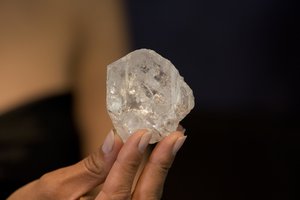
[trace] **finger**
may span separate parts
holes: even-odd
[[[133,182],[139,166],[142,160],[143,154],[145,150],[148,145],[151,138],[151,134],[144,130],[140,130],[142,131],[138,131],[129,138],[120,151],[116,161],[113,166],[103,186],[102,190],[99,194],[96,200],[103,200],[112,199],[116,200],[129,199],[131,195],[131,190]]]
[[[98,185],[104,182],[123,144],[120,138],[114,135],[113,131],[111,131],[106,138],[102,147],[102,149],[92,154],[78,163],[74,165],[67,167],[45,174],[39,181],[40,188],[42,188],[41,194],[51,195],[51,199],[77,199]]]
[[[183,144],[186,138],[182,132],[176,131],[165,138],[160,142],[157,145],[153,151],[144,169],[138,182],[133,195],[133,199],[160,199],[163,191],[163,188],[166,177],[175,157],[175,155],[179,149]]]
[[[183,133],[184,134],[186,130],[183,126],[179,124],[176,130],[177,131],[179,131]]]

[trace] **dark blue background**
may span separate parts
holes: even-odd
[[[300,22],[300,8],[297,1],[272,0],[212,0],[208,1],[200,0],[154,0],[150,1],[130,0],[128,7],[129,11],[133,44],[133,49],[142,48],[151,48],[170,60],[179,70],[193,90],[196,98],[196,108],[186,117],[182,123],[186,128],[188,137],[184,146],[177,157],[168,177],[163,199],[199,199],[212,200],[228,199],[232,200],[251,199],[300,199],[298,183],[300,179],[300,114],[299,96],[300,86],[300,34],[299,30]]]
[[[133,48],[149,48],[154,50],[171,60],[194,90],[197,108],[201,108],[213,110],[255,108],[285,111],[299,106],[299,61],[300,33],[298,29],[299,25],[299,8],[295,1],[248,0],[244,1],[234,0],[225,1],[219,0],[204,1],[200,0],[187,0],[183,1],[175,0],[158,0],[146,1],[130,0],[131,25],[134,44]]]

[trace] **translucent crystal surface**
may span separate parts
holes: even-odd
[[[194,98],[193,93],[189,86],[185,83],[183,77],[180,76],[178,71],[170,61],[164,58],[152,50],[144,49],[140,49],[130,53],[124,57],[107,66],[107,109],[113,124],[117,132],[124,141],[133,133],[139,129],[147,129],[152,133],[152,137],[150,143],[154,143],[159,141],[173,131],[175,131],[179,123],[191,110],[194,106]]]

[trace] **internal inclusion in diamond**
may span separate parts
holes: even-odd
[[[194,98],[193,93],[189,86],[185,83],[183,78],[178,71],[170,61],[164,58],[152,50],[144,49],[140,49],[130,53],[124,57],[107,66],[107,109],[115,129],[122,139],[126,141],[128,137],[138,129],[147,129],[152,133],[152,137],[150,143],[154,143],[159,141],[171,132],[175,131],[179,123],[194,107]]]

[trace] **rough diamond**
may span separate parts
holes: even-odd
[[[128,137],[138,129],[147,129],[152,133],[152,137],[150,143],[154,143],[159,141],[171,132],[176,130],[180,121],[194,108],[194,98],[193,93],[189,86],[185,83],[183,77],[179,75],[178,71],[170,61],[164,58],[152,50],[144,49],[140,49],[130,53],[124,57],[108,65],[107,70],[107,109],[115,129],[122,139],[126,141]]]

